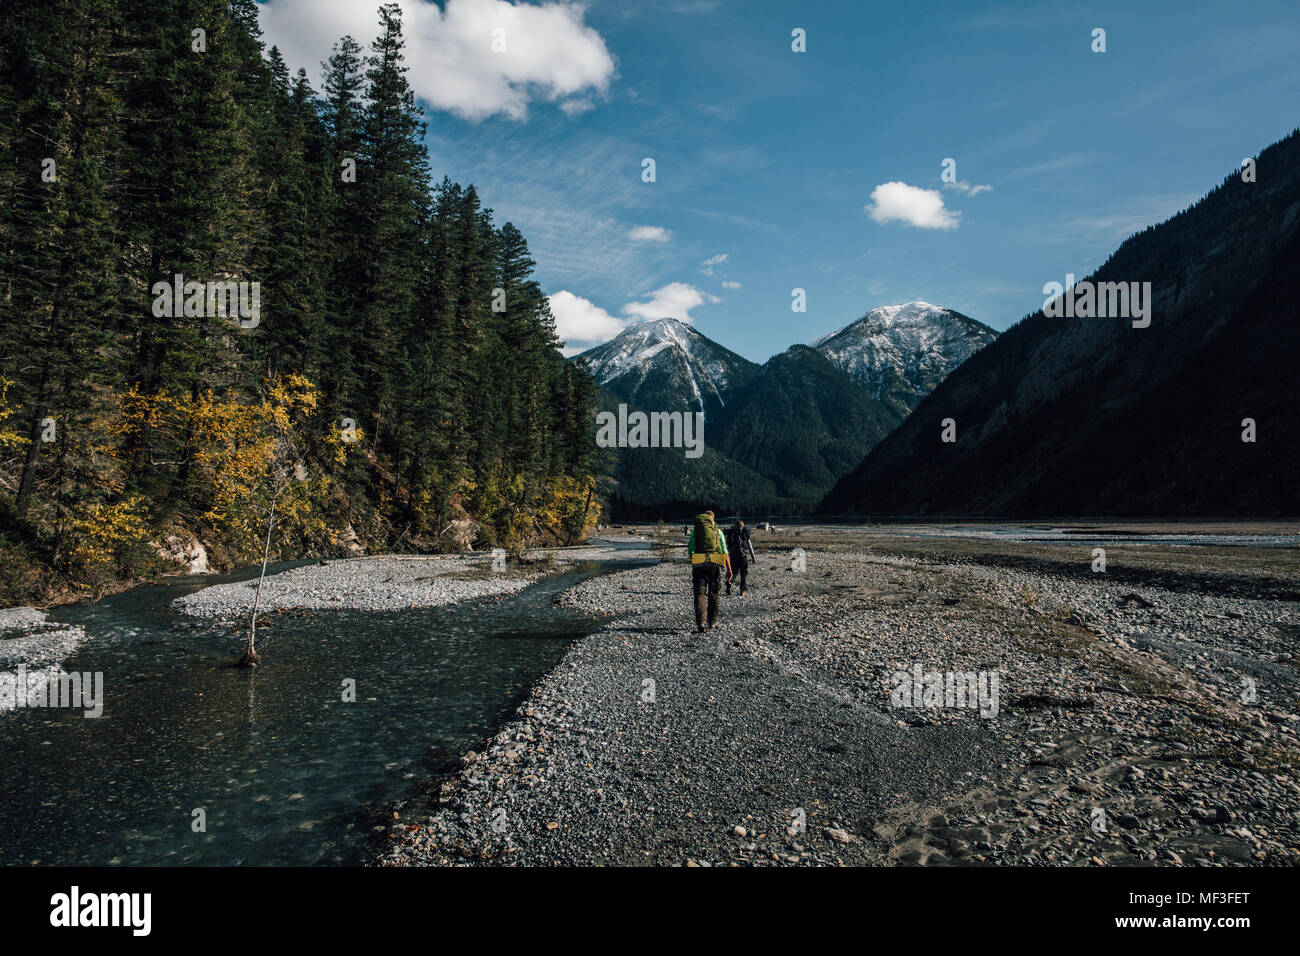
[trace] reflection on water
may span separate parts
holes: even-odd
[[[99,719],[84,719],[79,711],[20,709],[0,718],[0,864],[297,864],[358,862],[368,833],[356,810],[363,804],[407,797],[445,751],[460,753],[480,745],[574,638],[598,628],[600,623],[550,606],[556,592],[604,569],[586,566],[499,601],[394,613],[288,612],[272,616],[260,649],[266,666],[252,672],[233,668],[241,638],[232,625],[180,617],[168,609],[169,601],[214,579],[138,589],[91,605],[59,610],[53,618],[85,626],[90,638],[64,668],[104,673],[105,711]],[[356,680],[356,703],[342,703],[344,679]],[[207,832],[192,832],[193,810],[205,810]]]

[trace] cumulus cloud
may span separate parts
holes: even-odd
[[[602,37],[584,22],[583,5],[564,1],[540,5],[502,0],[446,0],[445,8],[426,0],[398,0],[402,13],[407,77],[416,95],[431,106],[476,121],[499,113],[516,120],[525,119],[530,101],[557,102],[570,116],[591,107],[589,95],[606,93],[616,67]],[[319,85],[319,64],[329,56],[333,44],[344,34],[353,36],[366,50],[378,31],[377,4],[347,0],[269,0],[260,9],[266,43],[277,45],[292,68],[305,67]]]
[[[691,310],[707,303],[717,303],[722,301],[719,297],[702,291],[687,283],[674,282],[654,290],[644,301],[631,301],[622,307],[623,318],[615,316],[586,299],[564,290],[549,296],[549,305],[555,319],[557,333],[564,342],[563,354],[570,356],[614,337],[620,332],[639,321],[663,318],[674,318],[692,324]],[[740,288],[740,283],[724,283],[727,288]]]
[[[705,293],[686,283],[673,282],[654,291],[647,301],[627,303],[622,309],[623,314],[642,319],[675,318],[687,323],[694,322],[689,310],[698,307],[706,302],[716,302],[720,301],[717,297]]]
[[[742,288],[742,284],[737,281],[725,280],[721,282],[722,287],[728,289],[738,289]]]
[[[548,298],[552,314],[555,318],[557,334],[566,344],[562,354],[573,355],[598,342],[602,342],[612,338],[625,328],[631,322],[611,315],[590,301],[563,289]]]
[[[973,185],[967,181],[945,182],[943,188],[954,190],[965,195],[974,196],[986,191],[992,191],[993,187],[988,184],[983,184]]]
[[[627,233],[630,240],[641,242],[668,242],[671,237],[671,232],[663,227],[642,225],[633,228]]]
[[[877,185],[871,195],[871,202],[864,207],[875,221],[881,223],[900,221],[920,228],[933,229],[952,229],[958,226],[961,212],[946,210],[941,192],[913,186],[903,182],[896,181]]]

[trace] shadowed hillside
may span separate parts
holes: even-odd
[[[917,407],[907,421],[832,489],[819,510],[825,513],[965,514],[1270,515],[1300,513],[1300,391],[1294,366],[1300,347],[1295,305],[1300,299],[1300,136],[1294,133],[1258,156],[1258,182],[1246,183],[1235,173],[1194,207],[1127,240],[1091,278],[1096,281],[1152,282],[1154,304],[1149,328],[1136,328],[1125,318],[1053,318],[1034,313],[963,364]],[[941,421],[955,419],[957,442],[941,442]],[[1243,418],[1256,421],[1257,441],[1243,442]]]

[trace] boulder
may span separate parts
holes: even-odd
[[[476,539],[481,526],[473,518],[463,517],[452,521],[443,533],[450,538],[458,550],[467,551],[473,551],[473,543]]]
[[[153,549],[163,558],[184,566],[188,574],[205,574],[211,571],[206,550],[202,543],[195,537],[182,537],[176,534],[168,534],[159,541],[152,542]]]
[[[360,543],[357,535],[350,523],[338,534],[335,540],[337,545],[343,549],[350,556],[357,556],[365,553],[365,549]]]

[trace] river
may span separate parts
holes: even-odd
[[[264,865],[357,864],[366,857],[377,806],[411,796],[425,779],[453,766],[455,756],[478,747],[508,718],[536,680],[554,666],[571,642],[604,623],[551,606],[558,592],[610,567],[590,562],[502,599],[391,613],[347,611],[286,612],[273,617],[258,646],[266,665],[252,672],[233,667],[242,640],[228,625],[177,615],[168,605],[179,595],[234,577],[189,578],[162,586],[143,586],[92,604],[58,609],[50,619],[84,626],[89,637],[63,666],[68,672],[103,672],[106,703],[102,717],[86,719],[79,710],[20,709],[1,716],[0,865]],[[342,701],[346,679],[356,680],[356,702]]]

